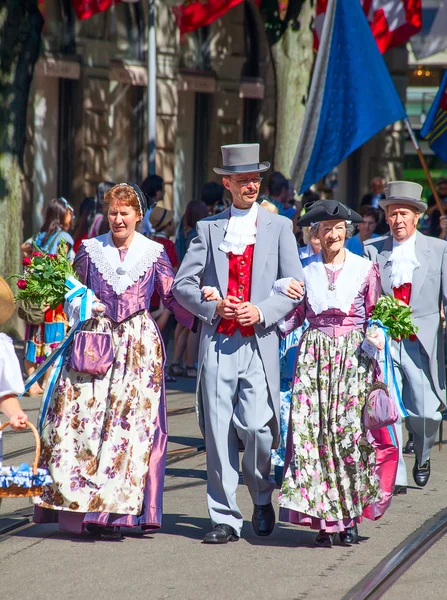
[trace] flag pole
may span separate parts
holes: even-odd
[[[435,199],[437,207],[440,212],[441,216],[445,216],[445,211],[440,199],[432,178],[427,164],[424,156],[421,149],[407,117],[404,121],[407,131],[414,146],[427,179],[432,193]]]

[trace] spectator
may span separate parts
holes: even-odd
[[[109,181],[103,181],[98,184],[95,197],[96,215],[88,233],[88,239],[107,233],[109,230],[109,224],[108,219],[104,218],[103,209],[103,204],[104,196],[115,184]]]
[[[379,210],[379,220],[376,229],[378,234],[383,234],[388,232],[389,230],[383,210],[379,207],[379,200],[385,199],[384,186],[385,188],[384,181],[381,177],[374,177],[370,183],[371,192],[367,193],[362,199],[361,206],[370,206]]]
[[[184,215],[180,221],[176,236],[175,244],[177,249],[178,257],[182,262],[191,241],[197,236],[196,225],[198,221],[208,216],[208,207],[202,201],[190,201],[187,206]]]
[[[363,218],[363,222],[357,225],[358,233],[351,238],[348,238],[345,243],[345,247],[351,252],[360,256],[363,256],[363,250],[365,241],[373,238],[380,237],[374,233],[380,218],[379,210],[368,206],[363,206],[359,212]]]
[[[225,189],[222,185],[216,182],[206,182],[202,188],[201,197],[201,201],[208,207],[208,211],[210,216],[216,214],[216,208],[223,204],[223,197]]]
[[[25,370],[28,377],[35,371],[37,366],[44,362],[64,337],[67,325],[65,314],[61,305],[54,309],[46,307],[43,311],[38,311],[38,318],[32,316],[32,312],[28,312],[27,307],[22,306],[23,316],[27,322],[25,353]],[[67,232],[71,225],[73,214],[73,209],[64,198],[55,198],[48,204],[43,225],[39,233],[31,239],[26,241],[21,248],[24,255],[30,257],[33,251],[33,246],[38,248],[43,254],[57,254],[60,242],[66,242],[68,255],[71,256],[74,243],[72,238]],[[44,392],[37,381],[28,390],[27,395],[38,395]],[[47,371],[44,377],[44,383],[48,378],[50,371]]]
[[[289,178],[288,183],[288,192],[287,201],[283,205],[283,215],[291,219],[294,217],[297,210],[295,204],[295,190],[293,182]]]
[[[442,237],[442,239],[446,239],[445,234],[441,226],[440,217],[441,216],[433,194],[428,199],[428,208],[426,212],[427,216],[430,217],[430,222],[428,234],[434,237]],[[443,177],[437,181],[437,191],[441,202],[447,215],[447,178]]]
[[[284,214],[284,205],[287,209],[289,206],[289,185],[288,181],[282,173],[275,171],[270,175],[268,183],[268,197],[267,199],[278,207],[280,216]]]
[[[197,374],[196,364],[198,352],[199,336],[198,332],[194,333],[179,323],[178,323],[175,330],[174,337],[174,350],[173,361],[169,369],[168,373],[171,377],[184,376],[190,378],[195,378]],[[187,206],[178,228],[175,243],[180,261],[182,261],[191,242],[197,235],[196,226],[198,221],[208,216],[208,207],[203,202],[191,201]],[[184,367],[182,367],[182,362],[184,356]]]
[[[143,220],[141,230],[144,235],[148,236],[154,233],[150,222],[151,206],[163,200],[165,192],[164,181],[161,176],[154,174],[148,176],[144,181],[141,187],[142,190],[148,199],[148,209]]]
[[[96,217],[96,202],[95,197],[86,197],[82,202],[79,209],[79,216],[76,228],[73,234],[74,244],[73,249],[75,253],[78,251],[80,245],[84,239],[88,239],[90,230]]]

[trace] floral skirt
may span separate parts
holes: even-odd
[[[163,391],[163,351],[157,327],[147,312],[142,311],[120,325],[105,319],[93,319],[83,328],[111,332],[115,350],[114,362],[102,379],[78,373],[70,368],[67,359],[51,398],[42,429],[42,443],[41,466],[49,469],[54,484],[46,488],[39,501],[39,508],[88,514],[141,515],[144,503],[150,504],[144,494],[154,440],[157,436],[159,409]],[[162,480],[152,483],[162,487],[164,472],[164,458],[163,454],[157,478]]]
[[[368,439],[362,423],[362,413],[366,398],[367,390],[373,381],[374,366],[369,358],[361,349],[364,336],[362,331],[354,330],[342,336],[331,337],[316,329],[305,331],[299,353],[293,389],[285,476],[280,495],[280,519],[331,532],[343,530],[361,519],[365,507],[380,500],[381,494],[375,468],[376,453],[372,443]]]
[[[26,338],[25,357],[29,362],[39,365],[47,358],[63,339],[67,330],[67,324],[66,317],[61,303],[55,310],[50,309],[45,314],[45,322],[38,325],[33,325],[27,324],[26,331]]]

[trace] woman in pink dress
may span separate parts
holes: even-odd
[[[309,325],[303,336],[297,359],[293,387],[284,479],[280,496],[280,519],[319,530],[314,544],[321,547],[332,547],[335,532],[343,545],[350,545],[358,541],[357,525],[364,516],[375,519],[382,515],[390,503],[397,463],[397,452],[392,439],[393,431],[385,428],[370,433],[363,427],[362,414],[369,389],[379,374],[377,364],[361,349],[365,338],[366,323],[380,294],[380,277],[377,265],[346,250],[343,244],[354,222],[361,222],[361,216],[337,201],[319,201],[314,204],[309,212],[299,221],[299,225],[312,225],[312,232],[321,242],[322,252],[302,261],[306,294],[304,300],[286,319],[283,329],[288,333],[308,319]],[[275,285],[275,292],[297,297],[294,280],[279,280]]]
[[[153,529],[161,527],[163,487],[167,441],[167,421],[163,370],[165,359],[163,344],[157,327],[150,314],[150,299],[155,289],[159,293],[164,306],[174,311],[176,318],[186,326],[192,327],[193,316],[177,303],[171,292],[174,276],[170,262],[162,245],[148,239],[135,230],[146,210],[146,199],[138,187],[127,183],[116,185],[105,194],[104,204],[111,231],[107,234],[83,241],[76,257],[74,268],[80,281],[93,291],[99,303],[96,307],[96,315],[84,323],[82,330],[111,335],[113,354],[103,376],[76,371],[72,362],[82,358],[69,351],[48,403],[41,414],[42,438],[41,464],[50,471],[54,483],[42,494],[35,511],[35,522],[58,521],[61,529],[81,533],[84,529],[103,538],[121,538],[120,526]]]

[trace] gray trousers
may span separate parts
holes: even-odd
[[[245,449],[242,460],[243,477],[254,503],[261,505],[269,503],[275,485],[270,476],[271,464],[271,451],[273,440],[270,424],[274,416],[263,365],[255,337],[243,337],[238,330],[231,338],[216,332],[204,360],[200,381],[204,416],[207,459],[207,493],[208,509],[213,525],[228,524],[240,535],[243,519],[236,502],[236,492],[239,480],[239,463],[238,438],[242,441]]]
[[[394,363],[395,371],[403,402],[409,416],[406,420],[407,430],[414,435],[414,444],[416,457],[420,465],[424,464],[429,457],[430,451],[435,442],[442,414],[439,411],[440,401],[434,389],[429,369],[429,357],[418,340],[412,341],[405,339],[399,343],[392,341],[391,350]],[[407,481],[405,465],[402,454],[402,423],[400,419],[396,425],[396,429],[399,440],[399,463],[396,484],[401,485],[406,485]]]

